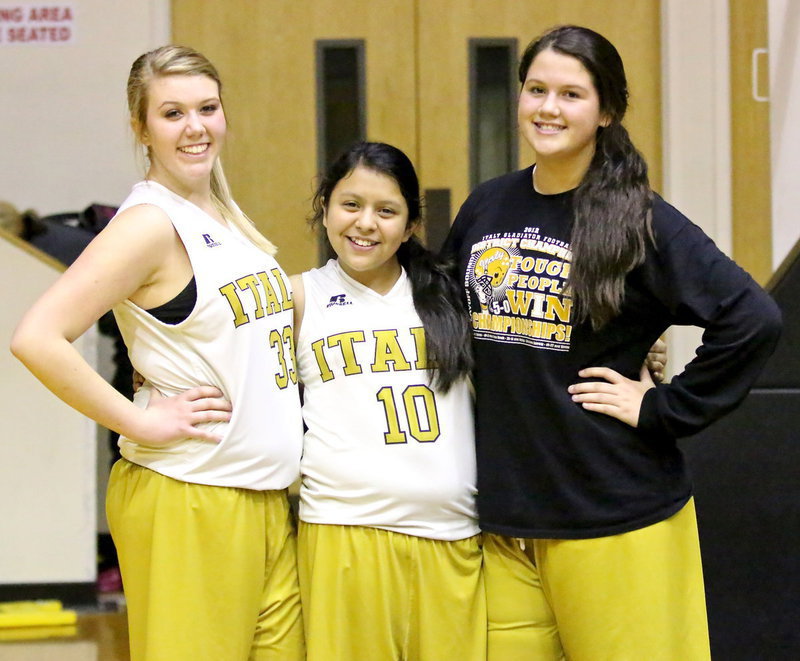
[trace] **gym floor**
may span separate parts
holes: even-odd
[[[49,630],[42,628],[32,627],[28,630],[17,630],[17,636],[13,638],[8,636],[0,637],[0,661],[130,661],[126,615],[124,605],[120,606],[112,601],[100,601],[98,609],[86,610],[78,610],[77,626]]]

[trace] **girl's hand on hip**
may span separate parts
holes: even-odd
[[[606,367],[594,367],[581,370],[578,375],[583,378],[595,378],[606,380],[572,384],[568,389],[573,401],[580,404],[584,409],[613,417],[633,427],[637,427],[642,400],[646,391],[655,386],[646,364],[640,369],[640,381],[626,378],[614,370]]]
[[[142,439],[134,439],[142,445],[160,447],[181,440],[189,438],[218,443],[222,440],[220,436],[211,433],[205,429],[197,426],[210,422],[228,422],[231,418],[232,404],[225,399],[221,390],[212,386],[197,386],[174,396],[166,397],[154,388],[149,387],[150,392],[147,407],[143,412],[145,416]]]

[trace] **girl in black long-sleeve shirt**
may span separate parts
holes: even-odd
[[[520,66],[519,128],[537,154],[536,165],[479,186],[462,206],[444,250],[456,258],[467,296],[474,336],[479,514],[483,531],[489,615],[489,661],[526,658],[689,660],[709,658],[702,575],[690,481],[675,438],[695,433],[736,406],[744,397],[776,343],[781,324],[777,306],[749,276],[722,253],[701,230],[650,190],[646,166],[621,124],[628,100],[622,61],[611,43],[589,29],[567,26],[550,31],[527,47]],[[670,383],[656,387],[640,366],[652,342],[672,324],[697,325],[706,329],[695,359]]]

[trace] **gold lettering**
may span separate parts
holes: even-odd
[[[320,376],[324,383],[333,379],[334,375],[329,366],[325,358],[324,351],[324,340],[320,339],[312,343],[311,347],[315,357]]]
[[[545,318],[550,319],[558,318],[559,321],[565,322],[569,323],[572,303],[572,299],[549,295],[546,296],[547,302],[547,310]]]
[[[354,348],[354,342],[365,342],[364,331],[351,331],[349,332],[341,333],[328,337],[327,342],[328,348],[339,347],[344,363],[344,374],[347,375],[359,374],[363,371],[356,359]]]
[[[376,340],[374,359],[372,366],[372,372],[386,372],[390,371],[390,363],[393,363],[393,371],[406,371],[411,369],[411,365],[406,359],[397,340],[397,330],[376,330],[372,333]]]
[[[428,365],[427,352],[424,328],[422,327],[414,327],[409,329],[414,339],[416,350],[417,358],[414,365],[415,369],[427,369]]]
[[[255,275],[248,275],[237,280],[236,283],[241,291],[249,289],[253,297],[255,304],[255,318],[259,319],[264,317],[264,310],[258,288],[258,281]]]
[[[275,291],[269,279],[268,275],[264,272],[258,272],[258,276],[263,286],[266,300],[266,308],[269,315],[279,312],[282,308]]]
[[[283,302],[282,309],[285,310],[289,310],[293,309],[293,299],[289,292],[283,277],[279,269],[273,268],[271,272],[277,281],[282,295]]]
[[[234,325],[237,327],[249,322],[249,317],[244,311],[243,307],[236,290],[236,286],[232,283],[229,283],[224,286],[219,288],[219,290],[226,298],[234,315]]]

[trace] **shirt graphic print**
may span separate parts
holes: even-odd
[[[571,261],[569,243],[540,234],[539,227],[525,227],[523,231],[488,235],[472,246],[465,276],[465,288],[472,294],[467,298],[474,337],[478,339],[509,344],[521,344],[536,348],[557,351],[568,351],[572,330],[571,317],[572,299],[566,287]]]

